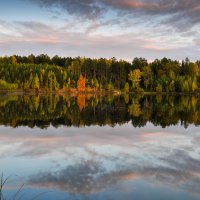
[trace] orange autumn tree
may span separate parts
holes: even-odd
[[[78,91],[83,91],[81,92],[85,91],[86,87],[86,83],[85,79],[82,74],[81,74],[77,83],[77,87]]]
[[[81,111],[85,108],[86,104],[86,98],[85,94],[81,93],[80,95],[80,92],[77,96],[77,104],[79,108],[80,112]]]

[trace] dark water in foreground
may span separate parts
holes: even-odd
[[[30,96],[0,95],[0,172],[4,172],[4,177],[11,175],[4,188],[4,198],[9,199],[15,199],[30,200],[39,195],[37,199],[46,200],[64,199],[81,200],[89,199],[94,200],[98,199],[121,200],[127,199],[146,200],[196,200],[200,198],[200,99],[195,97],[150,96],[146,97],[134,97],[127,96],[123,97],[94,97],[81,95],[77,97],[66,97],[50,96],[46,97]],[[24,185],[21,191],[15,196],[16,192],[23,183]]]

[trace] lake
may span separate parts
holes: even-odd
[[[58,96],[54,95],[44,96],[39,96],[7,94],[1,94],[0,99],[0,171],[3,175],[3,180],[8,179],[3,188],[4,199],[29,200],[35,199],[48,200],[62,200],[66,199],[75,200],[122,200],[126,199],[145,200],[196,200],[200,198],[200,98],[193,96],[133,96],[129,95],[119,96],[108,95],[104,97],[81,94],[77,96]]]

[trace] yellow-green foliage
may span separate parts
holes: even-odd
[[[18,88],[18,85],[16,84],[7,83],[6,81],[0,79],[0,89],[3,90],[14,90]]]
[[[156,88],[156,92],[162,92],[163,88],[162,90],[162,85],[160,84],[158,84]]]
[[[128,75],[129,80],[131,81],[134,88],[140,87],[139,86],[141,79],[142,74],[140,70],[138,69],[134,69],[136,70],[130,71],[130,73]]]
[[[149,92],[161,91],[166,93],[177,92],[191,93],[192,92],[199,92],[200,82],[200,61],[192,62],[188,59],[181,62],[165,58],[161,59],[157,59],[150,63],[149,64],[145,58],[134,58],[132,63],[122,60],[99,58],[101,59],[95,59],[80,57],[73,58],[69,57],[63,57],[55,56],[51,58],[47,55],[42,54],[37,56],[29,55],[28,57],[15,55],[8,57],[0,57],[0,79],[5,80],[1,84],[1,89],[8,89],[17,87],[21,89],[28,90],[30,89],[38,91],[45,89],[47,91],[63,90],[67,88],[70,91],[77,87],[77,83],[81,74],[85,79],[85,88],[89,87],[93,90],[106,90],[111,91],[116,88],[125,92],[126,93],[130,92],[141,93],[144,91]],[[9,85],[14,83],[17,85]]]

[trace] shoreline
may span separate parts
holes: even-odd
[[[18,89],[16,90],[0,90],[0,94],[6,94],[25,95],[48,95],[52,94],[57,95],[69,95],[73,96],[84,95],[104,95],[102,96],[109,95],[117,96],[126,95],[142,95],[149,96],[160,95],[167,96],[165,95],[175,96],[179,95],[180,96],[199,96],[200,98],[200,92],[191,92],[187,93],[179,92],[141,92],[137,93],[131,92],[125,92],[118,90],[108,91],[102,90],[104,91],[77,91],[77,90],[72,92],[70,91],[56,90],[58,91],[39,90],[41,91],[27,90]]]

